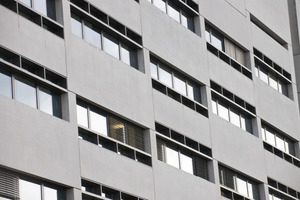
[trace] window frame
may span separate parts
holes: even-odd
[[[156,77],[153,77],[152,75],[151,66],[150,69],[151,78],[155,79],[162,83],[164,85],[171,88],[180,94],[202,105],[202,101],[201,98],[202,94],[201,93],[201,85],[196,83],[185,76],[177,72],[177,71],[170,67],[166,65],[160,61],[154,58],[150,58],[150,65],[152,66],[154,65],[156,69]],[[171,76],[171,85],[169,85],[162,81],[161,80],[159,69],[161,69],[168,72]],[[185,84],[185,94],[182,93],[182,92],[175,88],[174,79],[175,81],[176,75],[178,80],[179,79],[182,80]],[[193,90],[194,89],[196,88],[198,91],[199,97],[198,101],[197,98],[196,100],[197,94],[194,93],[194,90],[193,91],[193,98],[190,96],[189,91],[189,86],[192,86]]]
[[[261,126],[262,136],[263,141],[274,147],[279,150],[291,156],[296,157],[295,152],[295,141],[294,141],[286,136],[286,135],[279,131],[276,131],[275,128],[272,127],[263,122]],[[276,137],[283,138],[284,146],[284,150],[283,150],[277,146],[277,142]],[[273,135],[274,139],[274,146],[272,143],[267,140],[267,131],[271,133]],[[293,151],[291,154],[290,150],[289,145],[290,143],[292,146]]]

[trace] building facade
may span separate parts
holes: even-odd
[[[291,0],[66,0],[0,0],[0,153],[0,200],[106,200],[187,200],[204,199],[259,200],[300,199],[300,126],[298,96],[300,86],[295,81],[300,77],[299,66],[299,28],[300,7],[299,2]]]

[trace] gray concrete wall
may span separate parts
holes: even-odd
[[[0,115],[0,152],[6,152],[0,155],[0,166],[25,173],[29,175],[67,186],[69,199],[81,200],[81,178],[88,179],[149,200],[221,199],[218,168],[219,163],[227,166],[258,181],[262,190],[262,196],[267,196],[267,177],[270,177],[300,192],[299,174],[300,169],[263,149],[260,120],[264,120],[296,140],[300,140],[300,131],[298,101],[296,79],[299,75],[299,68],[294,69],[294,64],[300,63],[298,56],[293,57],[287,0],[220,0],[198,0],[200,16],[197,20],[200,36],[185,28],[146,0],[142,0],[138,3],[133,0],[121,1],[113,0],[91,0],[90,2],[104,12],[142,36],[144,48],[140,51],[143,56],[142,71],[137,70],[94,47],[71,33],[70,14],[70,2],[63,0],[64,40],[0,5],[0,44],[56,72],[66,76],[68,85],[64,103],[64,119],[59,119],[0,95],[1,110]],[[145,128],[147,136],[150,140],[152,166],[145,165],[78,138],[76,104],[76,97],[84,98],[107,111]],[[293,98],[289,99],[257,78],[253,71],[253,80],[248,78],[206,50],[205,21],[208,21],[218,28],[222,33],[247,51],[251,62],[251,71],[254,67],[253,46],[259,50],[292,75]],[[157,160],[155,122],[158,122],[212,149],[213,155],[210,165],[211,181],[197,177]],[[207,118],[152,88],[149,62],[151,52],[183,74],[203,84],[205,104],[208,108],[209,117]],[[252,105],[256,108],[255,130],[258,134],[252,135],[212,113],[211,102],[210,79]],[[250,12],[289,45],[287,50],[250,21]]]

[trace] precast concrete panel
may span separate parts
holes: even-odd
[[[278,43],[272,38],[260,29],[255,25],[251,23],[252,41],[253,47],[255,48],[274,62],[282,68],[291,74],[292,76],[293,81],[295,81],[293,75],[293,60],[291,59],[292,51],[290,51],[285,48]]]
[[[79,144],[81,163],[81,177],[98,182],[113,188],[117,188],[122,191],[126,191],[126,193],[130,193],[150,200],[154,199],[154,192],[153,172],[151,167],[143,164],[131,159],[121,155],[88,142],[87,141],[79,140]]]
[[[68,122],[50,115],[31,107],[0,95],[1,109],[0,117],[1,125],[0,130],[1,134],[0,145],[0,151],[3,152],[0,157],[0,161],[1,165],[21,171],[30,174],[73,187],[80,187],[80,175],[77,127],[72,125]]]
[[[199,0],[199,4],[200,14],[204,16],[206,20],[207,20],[228,36],[230,38],[238,44],[245,48],[249,50],[251,48],[251,44],[249,39],[250,37],[250,33],[248,24],[249,20],[240,12],[226,1],[218,0],[209,0],[211,1],[203,0]]]
[[[300,139],[299,136],[300,127],[299,120],[299,113],[297,109],[296,110],[297,105],[297,101],[293,101],[259,79],[255,78],[254,82],[256,102],[256,108],[257,116],[289,135],[294,138],[298,140]]]
[[[155,185],[155,200],[163,200],[170,199],[175,200],[192,199],[196,199],[215,200],[220,199],[220,190],[218,185],[196,176],[190,174],[167,164],[159,161],[155,164],[155,168],[153,169],[154,173]]]
[[[176,101],[165,95],[153,89],[153,98],[155,118],[154,119],[159,123],[171,128],[173,130],[192,139],[197,141],[202,144],[209,147],[211,146],[210,133],[209,126],[209,122],[208,118],[207,118],[193,110]]]
[[[257,180],[262,181],[266,181],[265,172],[261,169],[264,169],[263,143],[262,140],[225,120],[218,116],[214,114],[210,116],[210,123],[212,142],[213,158],[226,165],[251,177]]]
[[[255,107],[255,104],[254,89],[252,80],[247,77],[243,74],[219,58],[217,57],[213,54],[209,52],[207,52],[208,62],[209,66],[209,70],[210,80],[216,83],[231,92],[235,95],[244,100]]]
[[[245,0],[246,2],[246,7],[247,11],[251,13],[253,15],[263,23],[280,37],[288,43],[290,44],[291,42],[290,29],[289,24],[289,20],[288,7],[287,0],[263,0],[265,1],[257,0]]]
[[[80,96],[88,99],[96,104],[100,105],[105,108],[124,116],[136,122],[149,127],[153,123],[151,119],[153,115],[151,97],[151,90],[150,82],[144,73],[135,69],[128,65],[91,45],[85,41],[73,35],[72,41],[66,46],[69,49],[67,58],[68,62],[68,84],[69,90]]]
[[[89,0],[90,3],[100,10],[107,14],[120,23],[124,25],[137,33],[141,35],[142,33],[141,27],[140,12],[140,4],[138,3],[134,0],[125,1],[113,0]]]
[[[1,6],[0,7],[0,11],[1,15],[0,24],[1,28],[0,33],[0,44],[12,51],[22,55],[24,57],[59,73],[62,75],[66,75],[65,47],[63,39],[39,26],[25,18]]]
[[[204,34],[200,37],[177,22],[169,16],[161,11],[152,4],[146,1],[141,1],[141,15],[143,31],[143,44],[145,48],[165,61],[170,63],[181,71],[193,77],[204,84],[208,84],[208,69],[206,63],[206,57],[204,56],[206,52],[206,43],[203,38]]]
[[[265,170],[266,176],[283,184],[299,192],[300,190],[300,178],[299,180],[300,174],[299,167],[296,166],[278,157],[278,156],[267,151],[264,152],[265,162]]]

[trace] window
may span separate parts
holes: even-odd
[[[97,200],[102,200],[103,198],[107,199],[118,200],[147,200],[143,198],[142,198],[126,193],[122,191],[117,190],[110,187],[102,184],[89,181],[82,179],[81,182],[82,199],[85,200],[92,200],[90,199]]]
[[[170,141],[157,136],[157,146],[158,160],[159,160],[168,164],[174,167],[182,170],[186,172],[205,179],[208,180],[208,171],[207,167],[208,163],[209,160],[205,157],[200,155],[185,148]]]
[[[266,56],[256,49],[254,48],[255,71],[255,75],[264,82],[287,97],[291,98],[292,94],[289,94],[288,88],[291,83],[291,75]]]
[[[83,31],[85,40],[89,43],[95,46],[100,49],[101,49],[101,38],[100,31],[90,23],[86,21],[84,21],[84,27]],[[74,29],[79,29],[75,27],[80,26],[79,25],[75,25]],[[81,22],[76,21],[77,24]],[[80,35],[79,33],[78,35]],[[73,23],[72,24],[73,26]],[[80,25],[81,27],[81,24]]]
[[[230,40],[225,37],[220,33],[216,30],[214,29],[210,26],[206,24],[206,34],[205,32],[206,37],[206,41],[211,44],[215,47],[221,51],[223,51],[229,56],[244,66],[246,65],[245,58],[245,51],[243,50],[237,45]]]
[[[153,5],[155,6],[163,12],[166,13],[173,19],[184,26],[185,27],[194,32],[195,32],[194,27],[194,16],[198,16],[198,5],[192,1],[187,1],[189,2],[184,1],[183,0],[181,4],[176,3],[176,1],[168,0],[147,0],[150,2],[152,1]],[[188,12],[186,11],[189,10]]]
[[[228,188],[233,190],[238,194],[239,194],[243,197],[247,197],[251,199],[259,200],[259,194],[258,183],[246,177],[235,172],[234,171],[219,165],[220,184],[225,187],[221,189],[225,189]],[[231,195],[230,199],[240,199],[240,197],[235,195]],[[223,196],[227,197],[225,192],[222,191],[222,196]],[[226,191],[230,193],[230,190]]]
[[[43,184],[36,183],[30,182],[26,180],[21,179],[19,180],[20,194],[20,200],[64,200],[65,198],[65,191],[61,189],[58,189],[47,186]]]
[[[268,177],[269,196],[269,200],[289,200],[300,199],[300,192],[297,191],[275,180]]]
[[[288,97],[288,87],[287,83],[283,83],[287,81],[281,81],[279,77],[274,74],[273,74],[267,70],[267,69],[263,67],[263,65],[256,64],[255,66],[257,73],[257,77],[259,78],[267,84],[284,95]]]
[[[224,100],[223,100],[215,95],[213,95],[212,98],[212,107],[213,113],[230,122],[234,125],[241,128],[246,131],[250,133],[252,133],[252,120],[249,114],[243,114],[243,112],[242,111],[238,111],[238,109],[232,107],[227,105]]]
[[[54,20],[56,20],[56,14],[55,5],[55,1],[53,0],[20,0],[22,3],[29,7],[34,7],[32,8],[44,15]]]
[[[279,131],[277,131],[273,128],[269,126],[264,123],[262,123],[262,127],[261,132],[262,130],[262,135],[263,141],[264,141],[281,151],[288,154],[295,156],[295,154],[294,141],[290,139],[283,134]]]
[[[119,59],[119,45],[117,40],[113,37],[107,34],[104,34],[103,37],[103,50],[114,57],[118,59]]]
[[[141,150],[145,152],[144,135],[144,130],[141,128],[124,120],[109,114],[93,106],[91,106],[83,102],[78,101],[77,106],[77,122],[81,127],[89,129],[98,133],[102,135],[107,136]]]
[[[11,76],[1,72],[0,70],[0,94],[6,96],[10,98],[12,98],[12,87],[11,82],[12,84]]]
[[[27,80],[20,77],[16,77],[15,82],[15,96],[16,100],[32,107],[37,108],[36,95],[36,89],[35,84]]]
[[[72,33],[78,37],[83,38],[82,33],[83,33],[82,28],[81,20],[80,17],[79,17],[73,13],[71,13],[71,25]]]
[[[160,62],[159,62],[152,58],[150,62],[151,72],[151,74],[152,78],[157,79],[167,86],[174,89],[184,96],[186,96],[199,103],[201,103],[200,90],[200,86],[197,86],[193,81],[189,80],[182,75],[166,66]]]
[[[85,40],[89,43],[98,48],[101,49],[110,55],[114,57],[135,68],[139,67],[138,66],[137,61],[137,50],[130,47],[119,41],[119,40],[107,33],[102,31],[96,26],[82,19],[76,15],[72,13],[71,16],[72,33],[77,36]],[[84,27],[82,30],[82,26]],[[103,35],[103,37],[100,36]]]
[[[32,81],[25,78],[21,76],[12,74],[13,75],[8,75],[8,73],[2,72],[0,70],[0,94],[14,99],[31,107],[40,109],[42,111],[54,116],[61,118],[61,105],[60,94],[38,84],[36,84]],[[12,94],[13,89],[12,86],[12,79],[14,84],[14,97]]]

